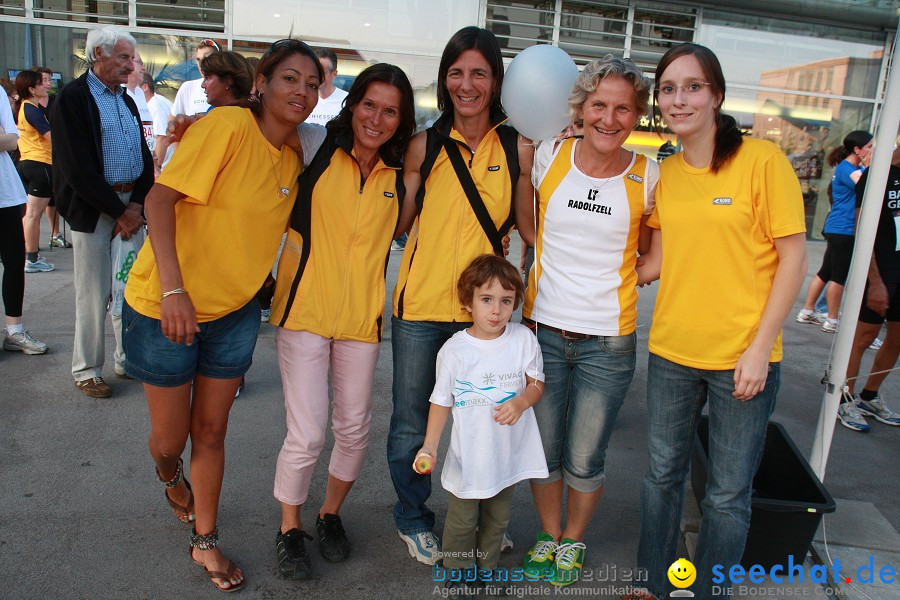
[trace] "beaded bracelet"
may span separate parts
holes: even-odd
[[[185,294],[189,293],[184,289],[180,287],[161,293],[161,300],[173,295],[180,294]]]

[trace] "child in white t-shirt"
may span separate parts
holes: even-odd
[[[474,317],[472,326],[455,334],[439,351],[436,367],[436,384],[430,400],[431,404],[424,443],[412,467],[419,473],[431,472],[441,436],[449,415],[453,413],[453,429],[441,480],[450,497],[442,543],[443,566],[450,569],[464,569],[475,565],[481,570],[496,569],[503,535],[509,522],[514,485],[521,480],[547,477],[548,471],[532,406],[539,401],[543,391],[543,363],[540,348],[534,335],[525,326],[507,323],[524,295],[523,283],[517,271],[506,259],[489,254],[475,259],[461,274],[457,287],[459,300]]]

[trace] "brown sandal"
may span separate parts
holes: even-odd
[[[193,558],[193,549],[208,550],[217,547],[218,543],[217,527],[211,534],[200,535],[194,530],[191,537],[191,543],[189,547],[189,553],[191,558],[194,562],[202,567],[212,583],[221,591],[227,593],[238,591],[244,587],[246,583],[246,578],[242,579],[240,583],[232,583],[231,579],[238,568],[234,562],[229,560],[225,573],[218,571],[211,571],[200,561]],[[227,583],[229,587],[223,587],[214,580],[220,579]]]
[[[183,459],[179,458],[175,474],[170,480],[162,480],[157,467],[156,472],[157,478],[165,485],[164,493],[164,497],[174,512],[177,519],[184,524],[190,524],[195,520],[194,509],[194,499],[190,483],[186,477],[183,477]],[[187,505],[181,505],[171,499],[168,494],[168,488],[174,488],[183,479],[189,492],[191,492]]]

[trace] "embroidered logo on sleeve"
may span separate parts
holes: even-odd
[[[713,198],[712,205],[732,205],[732,197],[717,197]]]

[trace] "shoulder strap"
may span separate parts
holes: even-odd
[[[502,236],[495,226],[459,151],[454,141],[446,139],[442,142],[459,181],[466,195],[472,209],[476,217],[492,246],[494,253],[503,258]]]
[[[515,223],[515,197],[516,189],[520,175],[520,167],[518,157],[518,134],[517,130],[510,126],[504,124],[497,127],[496,131],[507,159],[508,170],[510,175],[511,181],[512,200],[510,204],[510,211],[506,220],[500,230],[501,235],[507,235]]]
[[[415,199],[418,213],[422,210],[426,188],[425,183],[430,172],[442,147],[439,140],[439,135],[435,127],[429,127],[426,131],[426,145],[423,160],[419,170],[421,183],[419,186]]]
[[[302,171],[298,178],[298,191],[291,217],[290,228],[296,230],[303,240],[299,264],[290,287],[284,312],[279,326],[284,327],[291,311],[292,306],[310,255],[312,241],[311,236],[311,222],[312,194],[315,184],[330,164],[331,158],[338,147],[334,136],[328,135],[316,153],[308,167]]]

